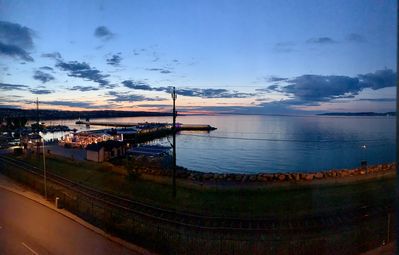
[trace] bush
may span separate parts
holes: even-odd
[[[107,164],[107,165],[104,164],[100,166],[96,169],[99,171],[112,171],[112,166],[111,166]]]

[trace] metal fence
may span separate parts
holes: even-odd
[[[311,226],[306,232],[291,225],[292,231],[283,231],[276,229],[270,232],[252,231],[207,230],[159,221],[155,218],[136,213],[128,208],[104,201],[97,197],[85,193],[50,178],[47,183],[47,189],[48,199],[53,200],[59,196],[62,208],[73,213],[88,222],[110,233],[137,244],[163,254],[284,254],[359,254],[395,239],[395,228],[394,215],[392,211],[382,211],[363,220],[355,224],[346,225],[337,223],[321,231],[311,231]],[[43,177],[38,173],[28,171],[21,167],[0,161],[0,172],[28,186],[38,192],[43,193]]]

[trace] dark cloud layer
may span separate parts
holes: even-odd
[[[150,98],[142,95],[123,93],[114,91],[110,91],[106,94],[114,97],[112,99],[108,99],[108,101],[115,102],[134,102],[153,101],[157,101],[164,100],[164,98],[154,97],[156,98]]]
[[[44,67],[40,67],[39,69],[49,71],[53,71],[54,69],[52,67],[46,66],[42,66]]]
[[[112,55],[112,57],[107,59],[106,60],[108,65],[116,66],[120,66],[119,65],[122,60],[122,56],[121,58],[120,53],[117,54]]]
[[[395,102],[396,100],[396,98],[360,98],[362,99],[357,99],[357,101],[362,101],[377,102]]]
[[[83,102],[69,101],[59,100],[55,100],[53,101],[44,101],[41,103],[48,105],[58,106],[77,107],[91,109],[100,109],[107,108],[107,106],[105,105],[96,105],[92,103],[88,102]]]
[[[107,40],[111,39],[114,35],[107,27],[103,26],[100,26],[96,28],[94,34],[95,36],[103,40]]]
[[[28,88],[28,86],[24,85],[9,84],[5,83],[0,83],[0,90],[7,90],[5,91],[12,90],[24,90]]]
[[[33,40],[32,38],[34,33],[30,28],[22,26],[19,24],[4,21],[0,21],[0,54],[3,55],[12,57],[16,58],[20,58],[26,61],[34,61],[27,51],[33,48]]]
[[[163,74],[168,74],[173,72],[169,70],[164,68],[148,68],[145,70],[150,71],[152,71],[159,72]]]
[[[33,37],[33,32],[30,28],[22,26],[18,24],[9,22],[1,21],[0,22],[0,37],[2,42],[6,44],[10,44],[15,45],[22,48],[27,49],[33,48],[33,42],[32,35]]]
[[[309,38],[311,39],[307,40],[307,43],[312,44],[326,45],[331,44],[337,43],[336,41],[329,37],[317,37],[315,38]]]
[[[136,81],[130,80],[126,80],[121,83],[126,87],[133,89],[140,90],[146,90],[150,91],[154,89],[144,81]]]
[[[94,68],[90,67],[90,65],[85,62],[71,61],[67,62],[61,61],[57,61],[59,62],[56,64],[56,68],[57,67],[64,71],[68,72],[68,76],[74,77],[81,78],[85,80],[92,81],[97,83],[101,86],[105,87],[109,85],[109,81],[105,79],[110,75],[105,75],[103,74],[98,70]]]
[[[196,97],[207,98],[246,98],[251,97],[257,95],[254,93],[247,93],[235,91],[231,91],[224,89],[212,89],[190,88],[176,88],[176,94],[184,96]],[[126,87],[137,90],[158,91],[166,92],[167,93],[171,93],[174,88],[170,86],[166,87],[153,87],[143,81],[138,81],[126,80],[121,83]]]
[[[55,91],[44,89],[30,89],[30,92],[33,94],[41,95],[44,94],[50,94],[54,92]]]
[[[292,96],[296,104],[304,104],[302,105],[316,104],[319,102],[326,102],[337,99],[348,98],[352,98],[360,93],[360,91],[367,88],[375,90],[395,86],[396,82],[396,73],[389,69],[382,70],[379,70],[373,73],[361,74],[356,77],[329,75],[303,75],[284,81],[288,85],[278,86],[273,85],[266,88],[269,90],[286,93]]]
[[[33,62],[34,60],[29,54],[28,52],[18,46],[5,44],[0,41],[0,54],[3,55],[16,58],[20,57],[19,58],[26,61]]]
[[[374,90],[380,89],[382,88],[396,86],[397,74],[390,69],[385,69],[383,70],[379,70],[373,73],[370,73],[358,75],[361,86],[365,88],[370,88]]]
[[[267,80],[270,82],[276,82],[288,80],[288,78],[273,76],[269,77]]]
[[[94,91],[99,90],[99,88],[91,86],[74,86],[71,88],[69,88],[69,90],[76,91],[86,92],[87,91]]]
[[[55,79],[51,74],[45,73],[41,71],[35,71],[34,75],[33,76],[34,79],[37,80],[42,81],[40,82],[45,83]]]
[[[58,52],[54,52],[52,53],[43,53],[41,56],[46,58],[50,58],[55,60],[59,60],[63,58],[62,57],[60,53]]]

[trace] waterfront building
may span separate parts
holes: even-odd
[[[102,142],[89,144],[86,148],[86,159],[90,161],[101,162],[107,161],[113,158],[125,156],[126,154],[126,147],[125,143],[118,141],[112,140],[108,140]]]

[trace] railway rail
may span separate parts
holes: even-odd
[[[48,171],[46,173],[48,181],[53,182],[61,186],[100,202],[159,223],[172,224],[178,227],[201,230],[229,232],[267,233],[286,232],[294,233],[299,232],[311,232],[363,223],[368,217],[385,216],[389,213],[394,212],[394,201],[389,201],[383,205],[365,205],[360,207],[315,214],[284,220],[274,217],[230,217],[212,216],[199,214],[159,207],[146,203],[134,200],[124,197],[108,193],[68,179]],[[9,157],[4,155],[0,155],[0,164],[9,164],[34,175],[43,177],[43,170],[25,161]]]

